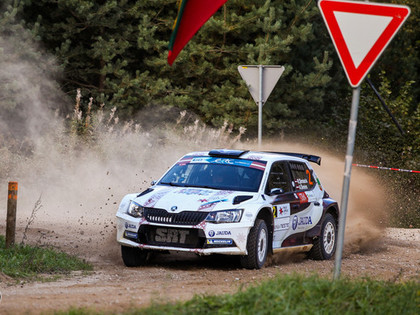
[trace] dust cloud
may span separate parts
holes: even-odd
[[[384,186],[375,178],[362,170],[353,167],[351,175],[349,198],[346,220],[344,252],[344,257],[352,253],[365,252],[376,249],[380,244],[380,237],[383,233],[387,225],[387,212],[389,211],[387,203],[388,198]],[[314,163],[312,165],[319,178],[324,189],[327,191],[331,198],[336,199],[340,208],[344,171],[344,153],[341,157],[334,153],[329,152],[315,144],[311,145],[295,143],[281,143],[271,142],[263,146],[263,151],[296,152],[321,156],[321,167]],[[301,260],[306,257],[300,253],[286,251],[271,258],[270,264],[281,264],[287,262],[292,262]]]
[[[0,102],[0,218],[0,231],[5,231],[8,180],[19,182],[16,243],[20,243],[25,236],[25,243],[56,247],[67,252],[81,256],[89,261],[105,260],[120,263],[119,247],[115,240],[115,215],[119,202],[125,194],[144,190],[181,156],[189,151],[225,148],[257,149],[255,142],[240,142],[239,137],[232,136],[227,125],[217,130],[210,129],[195,121],[182,126],[186,121],[184,112],[173,118],[173,123],[168,123],[167,118],[157,121],[152,129],[136,128],[129,124],[119,124],[111,112],[99,123],[92,136],[93,141],[87,142],[70,133],[68,126],[71,122],[56,114],[57,110],[73,105],[75,101],[67,99],[54,84],[48,75],[42,75],[46,68],[18,56],[9,59],[10,54],[0,53],[0,94],[4,95]],[[355,169],[352,174],[349,209],[346,231],[346,248],[351,252],[363,250],[371,247],[385,225],[386,197],[381,185],[373,178]],[[267,142],[262,149],[268,151],[292,151],[319,155],[323,158],[321,167],[314,165],[323,185],[332,197],[340,202],[345,157],[329,154],[318,147],[286,142]],[[0,42],[13,52],[13,47],[6,46],[7,40],[0,38]],[[146,113],[141,113],[137,120],[151,116]],[[28,225],[31,216],[34,220]]]
[[[2,178],[3,193],[1,197],[6,197],[7,180],[19,181],[18,218],[17,225],[21,234],[34,208],[35,202],[40,198],[41,206],[36,212],[36,218],[31,226],[32,236],[28,239],[29,243],[50,244],[93,261],[105,259],[119,261],[119,248],[115,240],[115,214],[120,200],[126,193],[139,192],[147,188],[152,180],[156,179],[181,156],[190,151],[224,147],[216,140],[206,145],[202,143],[186,142],[182,136],[169,132],[163,144],[155,144],[159,142],[152,133],[143,133],[136,134],[132,133],[121,136],[110,134],[103,134],[94,148],[86,147],[70,150],[62,150],[62,144],[47,141],[37,148],[32,157],[26,159],[20,163],[8,179]],[[346,253],[369,250],[386,225],[386,199],[379,183],[373,178],[357,170],[353,169],[346,229]],[[261,149],[269,151],[286,151],[310,153],[322,156],[322,166],[314,166],[324,187],[332,197],[340,203],[344,166],[343,159],[306,145],[272,142]],[[6,218],[6,198],[0,198],[0,204],[5,205],[0,210],[0,216]],[[236,147],[255,149],[255,143],[236,143]]]

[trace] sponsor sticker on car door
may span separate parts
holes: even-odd
[[[273,205],[272,209],[273,211],[274,223],[273,244],[273,248],[281,248],[281,243],[284,238],[284,236],[289,229],[290,225],[290,203],[285,204]]]

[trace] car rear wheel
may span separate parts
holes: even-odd
[[[126,267],[135,267],[145,265],[147,261],[149,252],[145,250],[134,247],[121,246],[121,252],[123,261]]]
[[[251,269],[258,269],[262,268],[265,262],[267,257],[268,247],[268,230],[265,221],[260,219],[257,219],[254,226],[252,227],[248,236],[247,247],[248,255],[241,257],[241,264],[244,268]]]
[[[325,216],[321,226],[321,233],[319,237],[314,240],[313,247],[309,253],[310,257],[316,260],[327,260],[333,257],[335,253],[336,248],[337,224],[335,218],[329,212]]]

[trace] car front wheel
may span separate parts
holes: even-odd
[[[249,269],[258,269],[262,268],[265,262],[267,257],[268,247],[268,230],[266,224],[264,220],[258,219],[253,227],[252,227],[248,236],[247,247],[248,255],[241,257],[241,263],[242,267]]]
[[[321,226],[321,233],[319,237],[314,240],[313,247],[309,253],[311,258],[318,260],[327,260],[333,257],[335,253],[336,247],[337,230],[337,226],[335,218],[328,212],[325,216]]]
[[[144,250],[134,247],[121,246],[121,252],[123,261],[126,267],[135,267],[145,265],[147,261],[148,257],[148,251]]]

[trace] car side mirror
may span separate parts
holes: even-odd
[[[270,191],[269,195],[271,196],[274,195],[278,195],[284,193],[284,190],[281,188],[272,188]]]
[[[153,186],[158,182],[155,180],[153,180],[150,185]]]

